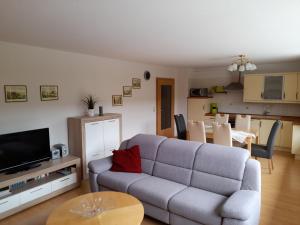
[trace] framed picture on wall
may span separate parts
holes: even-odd
[[[135,89],[140,89],[141,87],[141,79],[137,78],[132,78],[132,88]]]
[[[17,102],[26,102],[28,101],[27,96],[27,86],[25,85],[5,85],[4,87],[5,97],[5,101],[6,103]]]
[[[112,106],[122,106],[123,104],[123,100],[122,95],[112,95]]]
[[[57,100],[59,99],[58,94],[58,86],[56,85],[41,85],[40,88],[40,95],[41,101],[48,101]]]
[[[123,97],[132,97],[132,86],[123,86]]]

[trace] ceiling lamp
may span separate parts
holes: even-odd
[[[227,67],[227,70],[231,72],[237,71],[241,72],[248,71],[252,71],[257,69],[257,66],[253,63],[249,62],[251,61],[244,55],[243,54],[239,55],[237,60]]]
[[[237,60],[227,67],[227,70],[231,72],[238,71],[239,73],[239,78],[238,82],[232,82],[224,88],[227,90],[242,90],[243,88],[243,86],[241,82],[241,76],[243,72],[248,71],[252,71],[257,69],[257,66],[253,63],[250,62],[248,58],[247,59],[245,55],[239,55]]]

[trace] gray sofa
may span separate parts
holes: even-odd
[[[153,217],[167,224],[180,225],[258,225],[260,214],[261,190],[261,175],[259,161],[249,159],[249,152],[243,149],[210,144],[205,144],[168,138],[159,136],[139,134],[121,144],[120,149],[125,149],[136,145],[140,145],[143,174],[115,172],[109,171],[113,161],[111,157],[93,161],[89,163],[89,172],[90,184],[92,192],[110,190],[128,193],[136,197],[143,203],[146,215]]]

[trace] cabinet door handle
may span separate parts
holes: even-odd
[[[0,203],[0,205],[3,205],[9,202],[7,201]]]
[[[264,96],[262,91],[261,94],[261,98],[265,97]]]
[[[263,126],[262,125],[262,122],[260,120],[259,127]]]
[[[284,91],[283,97],[285,100],[286,96],[285,93]]]
[[[71,178],[66,178],[62,180],[59,182],[63,182],[70,179]]]
[[[89,125],[98,125],[100,123],[92,123]]]
[[[43,189],[44,188],[40,188],[36,190],[30,192],[31,194],[39,191]]]
[[[296,99],[298,99],[298,91],[296,94]]]
[[[114,120],[110,120],[106,122],[111,122],[111,123],[116,121]]]

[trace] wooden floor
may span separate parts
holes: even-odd
[[[267,162],[263,160],[260,160],[262,164],[262,204],[261,221],[260,225],[300,225],[300,160],[296,161],[288,153],[276,152],[274,158],[275,170],[270,176],[268,173]],[[89,192],[88,183],[83,181],[83,185],[79,188],[52,199],[12,216],[0,221],[0,225],[44,225],[49,214],[53,209],[61,204],[65,201],[81,194]],[[148,217],[145,217],[142,225],[164,225],[161,223]]]

